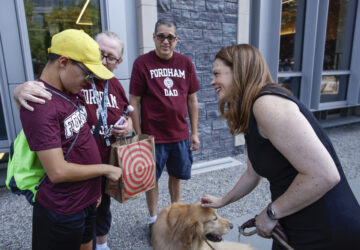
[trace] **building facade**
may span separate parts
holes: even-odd
[[[289,88],[303,103],[311,109],[324,126],[331,126],[360,121],[358,110],[360,103],[360,62],[360,9],[359,0],[170,0],[3,0],[0,15],[0,152],[8,152],[9,146],[21,129],[19,114],[12,98],[12,91],[18,84],[37,78],[46,60],[46,51],[52,35],[66,28],[85,29],[91,36],[103,30],[110,30],[119,34],[125,44],[124,60],[115,73],[127,92],[133,63],[137,56],[154,49],[152,37],[156,20],[161,17],[173,17],[177,23],[179,39],[176,51],[189,56],[194,64],[201,88],[198,93],[199,107],[199,134],[201,142],[201,149],[193,154],[195,162],[209,161],[238,154],[244,151],[244,141],[242,135],[234,137],[229,133],[225,120],[219,118],[216,93],[210,85],[212,77],[212,65],[216,52],[223,46],[241,43],[249,43],[255,45],[264,55],[269,65],[274,80]]]

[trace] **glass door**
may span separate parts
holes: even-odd
[[[47,61],[47,48],[50,47],[51,37],[55,34],[66,29],[81,29],[83,30],[92,37],[101,31],[100,0],[73,0],[59,1],[55,0],[49,1],[44,1],[24,0],[24,5],[25,9],[27,26],[30,44],[33,68],[35,78],[38,78]]]

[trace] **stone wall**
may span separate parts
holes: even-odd
[[[237,26],[238,0],[158,0],[158,18],[171,17],[177,22],[177,33],[179,37],[179,41],[175,50],[189,57],[194,63],[201,88],[197,94],[199,102],[199,135],[201,142],[201,146],[200,150],[193,153],[195,162],[215,159],[228,156],[233,156],[243,152],[243,146],[234,147],[234,138],[230,133],[225,120],[219,118],[220,113],[218,109],[216,92],[210,84],[212,77],[212,67],[215,55],[222,46],[232,45],[237,43]]]

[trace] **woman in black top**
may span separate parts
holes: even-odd
[[[217,53],[213,68],[214,78],[211,84],[215,89],[218,95],[220,112],[227,121],[232,134],[245,133],[248,156],[248,167],[235,186],[222,199],[206,194],[201,200],[204,207],[211,207],[218,208],[240,199],[252,191],[263,176],[269,180],[272,201],[256,218],[256,225],[257,233],[263,237],[269,237],[273,229],[278,222],[283,226],[289,239],[289,244],[295,249],[358,249],[360,245],[360,207],[353,194],[342,170],[340,162],[328,137],[310,111],[286,90],[273,82],[266,63],[263,57],[255,47],[245,44],[242,44],[223,48]],[[283,249],[275,241],[272,249]]]

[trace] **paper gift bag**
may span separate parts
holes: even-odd
[[[123,172],[121,179],[117,182],[107,180],[105,191],[106,193],[117,200],[122,203],[139,194],[155,187],[156,181],[155,148],[154,137],[149,135],[142,134],[140,135],[136,135],[130,138],[118,140],[111,145],[110,158],[109,164],[121,167]]]

